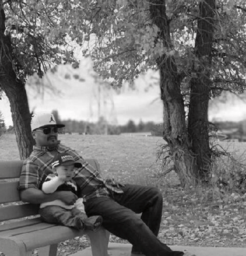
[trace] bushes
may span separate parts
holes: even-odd
[[[246,193],[246,167],[244,163],[238,159],[236,160],[232,155],[228,153],[227,155],[221,156],[218,158],[214,159],[212,167],[211,178],[211,184],[214,188],[214,186],[218,187],[221,192],[234,192],[239,193],[241,194]]]
[[[206,184],[201,184],[196,187],[188,187],[188,189],[192,189],[195,193],[196,190],[201,200],[204,201],[218,201],[238,200],[242,199],[244,194],[246,194],[246,166],[245,162],[246,156],[245,152],[243,151],[245,146],[244,143],[235,143],[231,144],[227,142],[220,142],[215,145],[211,146],[212,158],[212,162],[210,170],[210,181]],[[165,144],[158,148],[157,154],[159,159],[162,163],[162,172],[159,176],[164,176],[170,172],[170,171],[175,169],[171,160],[168,153],[168,146],[169,145]],[[225,147],[226,149],[222,148]]]

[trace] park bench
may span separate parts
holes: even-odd
[[[20,202],[19,192],[17,190],[20,173],[22,166],[22,161],[2,161],[0,164],[0,254],[3,253],[7,256],[31,256],[33,250],[37,248],[39,256],[53,256],[57,255],[57,251],[58,243],[80,236],[87,235],[90,239],[92,255],[95,256],[108,256],[107,252],[109,237],[109,232],[102,228],[100,228],[96,231],[78,231],[74,229],[63,226],[55,225],[42,222],[38,214],[38,205]],[[97,161],[93,159],[86,159],[89,163],[99,170],[99,165]]]

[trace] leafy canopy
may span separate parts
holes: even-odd
[[[197,31],[197,21],[199,17],[199,0],[165,0],[166,12],[169,22],[170,42],[163,42],[159,35],[160,31],[153,23],[150,17],[149,7],[159,1],[113,0],[87,0],[83,1],[75,0],[11,0],[4,2],[4,9],[6,16],[6,33],[11,35],[12,41],[14,66],[20,79],[25,80],[26,76],[36,73],[41,75],[56,64],[69,63],[77,63],[78,59],[74,55],[74,48],[81,47],[82,55],[92,57],[97,72],[104,78],[110,78],[113,86],[121,86],[124,81],[132,81],[141,73],[145,72],[149,69],[157,69],[156,63],[157,57],[172,55],[175,59],[179,74],[182,78],[183,90],[188,90],[189,79],[196,75],[192,72],[196,66],[202,65],[196,57],[194,48]],[[217,96],[223,90],[242,92],[245,86],[246,44],[246,3],[242,0],[219,0],[216,2],[215,25],[213,44],[213,60],[210,68],[212,83],[212,96]]]

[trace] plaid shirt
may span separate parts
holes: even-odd
[[[30,188],[34,188],[41,189],[41,185],[49,174],[53,173],[51,165],[54,157],[59,153],[67,153],[73,156],[75,161],[79,161],[82,165],[82,167],[75,170],[75,174],[74,179],[77,184],[80,188],[84,201],[94,197],[108,196],[110,191],[117,193],[123,193],[123,191],[120,187],[121,185],[110,179],[106,181],[100,177],[100,173],[90,165],[74,150],[61,144],[56,148],[58,149],[52,151],[48,151],[46,147],[40,147],[34,146],[33,151],[29,157],[24,162],[21,173],[19,183],[19,190],[22,190]],[[88,190],[92,192],[88,194],[83,196],[83,191],[88,191]]]

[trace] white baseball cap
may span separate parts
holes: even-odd
[[[32,131],[39,128],[50,126],[55,126],[59,128],[61,128],[65,126],[64,124],[57,124],[55,119],[53,115],[54,114],[43,114],[41,115],[36,115],[32,118],[31,123],[31,127]]]

